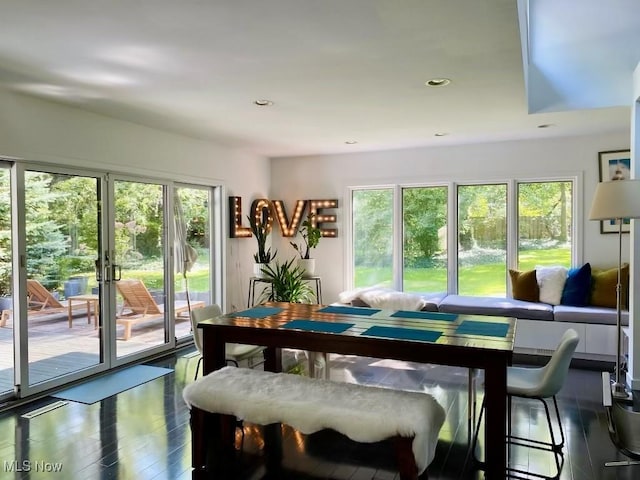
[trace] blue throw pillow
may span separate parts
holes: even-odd
[[[591,286],[591,267],[588,262],[579,268],[573,268],[569,270],[561,298],[561,305],[578,306],[584,306],[588,305]]]

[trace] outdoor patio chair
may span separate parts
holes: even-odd
[[[61,312],[66,310],[67,306],[63,304],[50,293],[38,280],[32,279],[28,279],[27,282],[28,307],[31,312],[36,311],[49,312],[53,313],[54,309]]]
[[[115,282],[117,290],[123,299],[123,303],[117,314],[116,322],[125,328],[123,339],[129,341],[132,331],[132,326],[137,323],[141,323],[164,318],[164,305],[156,303],[153,297],[143,282],[138,279],[128,279]],[[174,308],[174,312],[177,318],[189,319],[189,305],[187,301],[175,301]],[[203,301],[192,301],[190,304],[191,310],[201,308],[205,305]]]
[[[69,308],[68,302],[59,300],[37,280],[33,279],[27,279],[27,285],[28,307],[30,315],[39,313],[46,314],[67,312]],[[72,303],[71,308],[75,309],[80,307],[85,308],[84,304]]]

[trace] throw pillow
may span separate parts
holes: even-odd
[[[536,270],[526,271],[519,271],[510,269],[509,272],[511,280],[512,292],[512,298],[519,300],[534,302],[539,302],[539,288],[536,275]]]
[[[616,268],[605,270],[596,270],[592,272],[592,279],[590,305],[612,308],[616,308],[616,290],[618,269]],[[621,304],[623,309],[628,309],[629,266],[626,263],[621,270]]]
[[[540,291],[539,297],[539,301],[553,305],[560,305],[562,294],[567,275],[567,268],[559,266],[555,267],[536,267],[536,276]]]
[[[568,271],[567,277],[562,294],[561,303],[563,305],[576,306],[586,306],[588,303],[591,290],[591,267],[589,263],[585,263],[582,267],[577,268],[573,268]]]

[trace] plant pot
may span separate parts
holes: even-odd
[[[261,263],[254,263],[253,272],[254,276],[258,278],[265,278],[265,274],[263,273],[262,269],[268,265],[269,264]]]
[[[3,310],[13,310],[13,303],[12,296],[0,296],[0,312]]]
[[[315,272],[315,259],[311,258],[313,259],[298,259],[298,266],[303,272],[304,270],[304,275],[305,277],[309,277],[314,276]]]
[[[80,281],[76,279],[72,279],[74,280],[69,280],[64,282],[64,295],[66,299],[72,296],[80,295],[82,293],[82,286]]]

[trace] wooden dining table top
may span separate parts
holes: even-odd
[[[508,317],[466,315],[432,312],[379,309],[347,306],[270,302],[238,312],[232,312],[214,319],[209,319],[201,323],[201,328],[207,329],[211,325],[230,330],[248,340],[239,330],[248,329],[253,331],[260,344],[270,345],[268,332],[280,331],[279,347],[289,332],[297,337],[330,335],[329,339],[323,339],[323,345],[316,345],[319,351],[346,353],[338,345],[338,338],[343,342],[366,342],[400,343],[413,349],[428,345],[434,349],[443,348],[463,351],[512,353],[516,329],[516,320]],[[332,342],[337,346],[332,349]],[[455,365],[461,362],[450,362]]]

